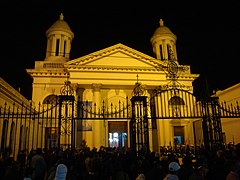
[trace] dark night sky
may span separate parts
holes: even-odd
[[[1,77],[16,89],[20,87],[22,94],[29,99],[31,99],[31,77],[26,73],[25,69],[34,68],[34,61],[44,59],[47,42],[45,32],[59,17],[59,15],[62,11],[64,15],[64,20],[68,23],[75,35],[72,43],[71,60],[118,43],[121,43],[148,55],[152,56],[152,50],[150,39],[157,27],[159,27],[159,19],[162,18],[165,24],[177,37],[177,51],[180,64],[185,65],[191,65],[191,72],[198,75],[207,82],[209,89],[224,89],[239,82],[240,24],[240,2],[236,0],[223,4],[212,4],[202,1],[183,4],[177,1],[146,1],[133,3],[121,1],[112,1],[111,4],[102,4],[92,1],[82,4],[74,3],[54,0],[50,1],[43,0],[32,3],[26,3],[18,1],[11,3],[2,3],[1,7],[1,42],[0,73]]]

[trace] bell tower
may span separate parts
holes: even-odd
[[[169,28],[164,25],[164,22],[161,18],[159,22],[160,25],[155,31],[153,35],[150,40],[151,44],[152,44],[153,52],[155,56],[156,59],[163,60],[173,60],[172,57],[175,60],[177,60],[176,42],[177,38],[175,34],[173,34]]]
[[[69,26],[64,19],[63,13],[61,13],[58,20],[46,31],[47,40],[47,44],[46,55],[45,61],[64,62],[68,61],[70,57],[71,43],[74,37],[74,34],[71,30]]]

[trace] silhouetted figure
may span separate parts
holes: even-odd
[[[179,178],[182,180],[188,180],[189,178],[193,173],[193,168],[192,157],[191,159],[190,154],[188,154],[184,157],[183,157],[182,161],[182,165],[180,166],[181,168]]]
[[[240,161],[238,160],[236,160],[233,165],[233,167],[231,171],[227,174],[226,179],[227,180],[240,180]]]
[[[42,150],[41,148],[37,148],[36,153],[32,158],[30,165],[30,166],[32,170],[32,180],[43,180],[45,178],[47,167],[45,160],[42,155]]]

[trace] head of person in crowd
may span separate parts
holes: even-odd
[[[37,148],[36,151],[37,156],[38,155],[42,155],[42,148]]]
[[[168,168],[169,172],[168,173],[165,177],[164,180],[179,180],[178,173],[180,169],[180,165],[176,162],[170,162]]]
[[[240,161],[239,160],[235,160],[233,163],[232,168],[232,172],[233,172],[240,177]]]
[[[140,173],[136,179],[137,180],[145,180],[145,175],[141,173],[141,175]]]
[[[56,180],[66,180],[67,172],[67,166],[64,164],[60,163],[60,165],[59,163],[56,170],[55,179]]]
[[[174,173],[178,172],[180,169],[180,165],[176,162],[173,162],[169,163],[169,172]]]

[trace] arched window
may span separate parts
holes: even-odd
[[[163,49],[161,44],[159,48],[160,48],[160,60],[164,60],[163,53]]]
[[[184,103],[183,99],[178,96],[173,96],[169,101],[169,105],[185,105],[185,103]]]
[[[4,151],[6,147],[7,137],[8,126],[8,122],[9,121],[5,120],[4,119],[2,131],[2,134],[1,138],[2,136],[1,140],[2,138],[1,143],[1,151],[3,152]]]
[[[178,96],[175,96],[171,97],[171,98],[168,103],[169,103],[170,108],[172,113],[172,116],[179,117],[181,113],[181,110],[183,110],[183,105],[184,107],[185,103],[182,98],[181,98]]]
[[[56,42],[56,51],[55,55],[58,56],[59,56],[59,52],[60,44],[60,39],[57,39]]]
[[[67,43],[65,39],[64,43],[63,56],[63,57],[67,57],[66,52],[66,47]]]
[[[43,104],[54,104],[55,105],[57,101],[57,95],[50,95],[48,96],[44,99]]]
[[[168,60],[172,60],[171,48],[170,44],[167,44],[167,50],[168,56]]]
[[[9,143],[10,153],[12,153],[14,149],[14,146],[15,142],[14,144],[15,138],[15,125],[14,121],[11,125],[10,136]]]
[[[23,129],[25,129],[25,134],[24,145],[24,149],[28,149],[26,148],[29,147],[29,128],[27,127]]]
[[[19,148],[20,152],[22,150],[24,150],[24,141],[25,143],[24,139],[25,141],[24,130],[24,126],[22,125],[20,129],[19,143]]]

